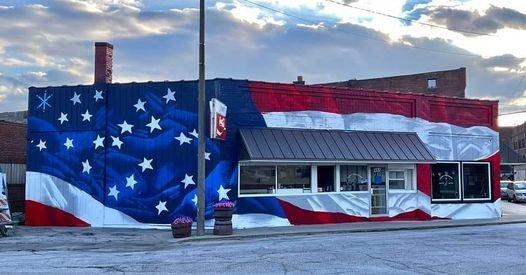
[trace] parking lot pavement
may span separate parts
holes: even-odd
[[[503,200],[502,203],[502,210],[503,216],[513,216],[518,215],[522,216],[522,215],[526,216],[526,203],[513,203]]]

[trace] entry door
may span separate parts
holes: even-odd
[[[387,215],[387,201],[386,178],[387,178],[386,171],[386,167],[376,166],[371,166],[371,215]]]

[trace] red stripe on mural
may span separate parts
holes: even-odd
[[[91,225],[78,218],[71,214],[59,209],[39,203],[34,201],[26,200],[25,202],[26,210],[26,214],[25,225],[34,226],[63,226],[84,227],[88,227]]]
[[[429,220],[434,219],[430,215],[419,209],[403,213],[393,217],[375,217],[369,218],[349,215],[341,213],[321,212],[302,209],[288,202],[280,200],[280,203],[290,223],[294,225],[316,224],[333,223],[365,222],[366,221],[391,221],[414,220]]]

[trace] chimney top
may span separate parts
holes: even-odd
[[[95,61],[94,76],[94,80],[95,84],[107,84],[112,82],[112,75],[113,53],[113,45],[107,42],[95,42]]]
[[[293,84],[301,85],[305,85],[305,81],[304,81],[302,76],[297,76],[297,80],[292,82],[294,83]]]
[[[101,47],[99,46],[108,47],[112,49],[113,49],[113,45],[107,42],[95,42],[95,47]]]

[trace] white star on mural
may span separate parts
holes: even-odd
[[[188,185],[194,185],[196,184],[193,179],[193,176],[189,176],[188,174],[185,174],[185,178],[182,180],[180,181],[185,184],[184,188],[186,189]]]
[[[78,94],[75,92],[73,97],[70,99],[73,103],[73,105],[77,104],[77,103],[81,104],[80,95],[81,94]]]
[[[65,147],[69,150],[69,149],[74,147],[73,144],[73,139],[67,138],[66,139],[66,140],[64,144]]]
[[[90,174],[90,171],[92,168],[90,164],[88,159],[87,158],[85,162],[82,162],[83,169],[82,173],[85,173]]]
[[[152,133],[154,129],[162,130],[159,124],[160,120],[161,119],[155,119],[155,117],[153,116],[151,116],[151,121],[146,126],[150,128],[150,133]]]
[[[89,110],[85,110],[87,111],[83,114],[80,115],[83,117],[82,121],[90,121],[90,120],[92,116],[89,112]]]
[[[48,96],[47,93],[47,91],[45,91],[43,97],[39,95],[36,95],[36,97],[40,100],[40,104],[37,106],[37,110],[38,109],[42,108],[42,111],[45,112],[46,107],[52,108],[51,107],[51,106],[49,102],[48,102],[53,95],[52,94]]]
[[[175,92],[172,92],[169,87],[167,90],[167,94],[162,97],[166,99],[166,104],[173,100],[174,102],[175,100]]]
[[[116,200],[118,199],[118,195],[120,192],[121,191],[117,190],[117,186],[115,184],[113,187],[109,188],[108,198],[109,196],[113,196],[115,199]]]
[[[194,129],[192,132],[188,133],[196,138],[199,138],[199,136],[195,128]]]
[[[149,159],[143,158],[143,162],[139,163],[138,166],[142,167],[142,172],[143,172],[148,169],[152,169],[153,171],[153,168],[151,164],[151,163],[153,160],[154,159]]]
[[[225,199],[229,200],[228,194],[227,193],[232,190],[230,189],[225,189],[221,184],[220,187],[217,192],[218,192],[219,196],[219,201],[223,200],[221,199]]]
[[[192,139],[187,137],[182,131],[179,136],[174,138],[177,140],[179,140],[180,145],[184,144],[182,143],[186,143],[190,144],[190,142]]]
[[[137,103],[134,105],[132,105],[136,108],[136,112],[138,112],[140,110],[145,111],[145,107],[144,106],[146,102],[147,101],[141,101],[141,99],[138,99]]]
[[[96,138],[93,142],[95,146],[95,150],[96,149],[99,147],[104,147],[104,139],[105,139],[104,137],[100,137],[98,134]]]
[[[47,141],[43,141],[41,138],[39,141],[39,142],[40,143],[35,146],[39,148],[39,151],[42,151],[43,149],[47,149],[46,142]]]
[[[166,207],[166,201],[159,201],[158,205],[154,208],[157,208],[158,212],[158,215],[160,215],[162,211],[167,211],[168,213],[168,209]]]
[[[124,122],[120,124],[117,125],[120,127],[121,127],[121,134],[125,133],[126,132],[132,133],[132,127],[135,125],[128,124],[124,119]]]
[[[112,142],[112,146],[115,146],[119,148],[117,149],[121,149],[121,145],[124,143],[120,140],[120,137],[115,137],[111,136],[112,140],[113,140]]]
[[[95,90],[95,94],[94,96],[95,102],[98,102],[99,98],[101,100],[103,100],[102,91]]]
[[[69,121],[67,117],[68,114],[66,113],[62,113],[61,111],[60,118],[59,116],[58,121],[60,121],[61,126],[64,123],[62,122]]]
[[[197,205],[198,201],[198,198],[196,194],[194,194],[194,199],[193,197],[192,202],[195,204],[193,205]]]
[[[126,187],[131,187],[129,188],[134,189],[135,184],[137,184],[137,182],[134,177],[134,174],[130,175],[132,176],[126,177]]]
[[[207,152],[205,152],[205,160],[210,160],[210,157],[211,153]]]

